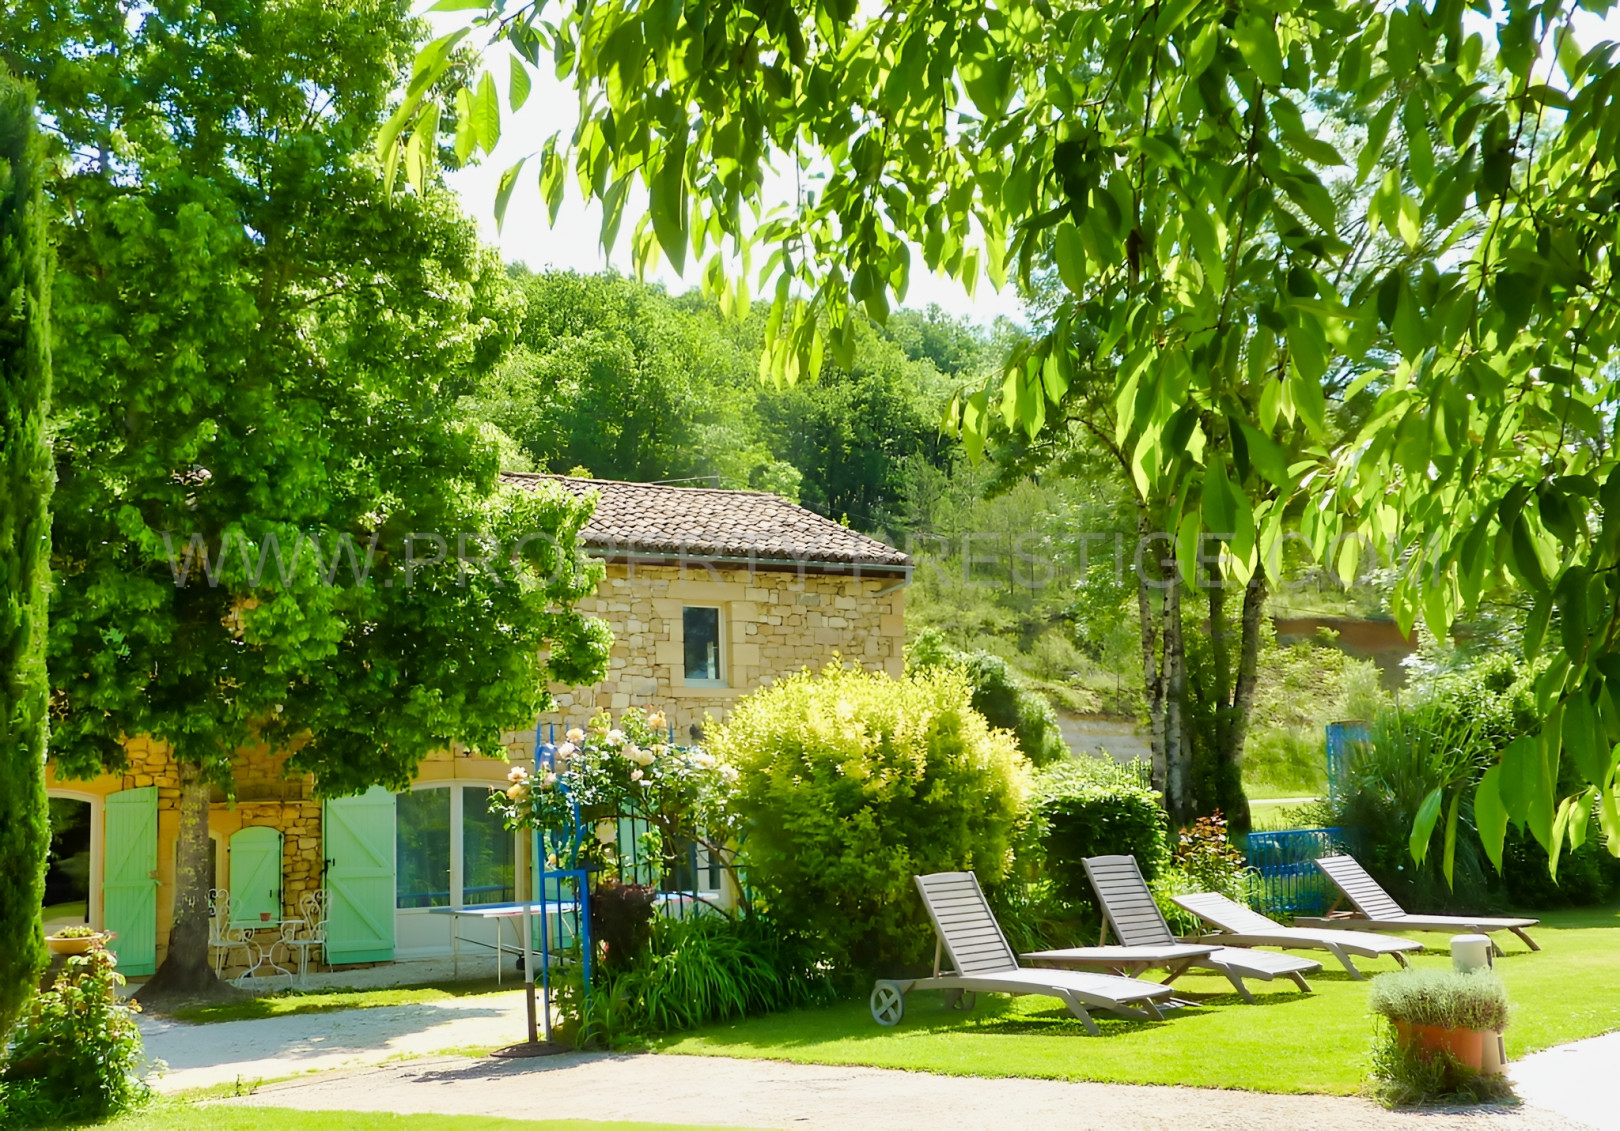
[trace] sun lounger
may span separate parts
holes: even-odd
[[[1060,999],[1093,1036],[1100,1033],[1088,1010],[1101,1009],[1143,1020],[1163,1020],[1155,1002],[1169,998],[1171,991],[1165,986],[1105,974],[1021,968],[988,904],[973,872],[951,872],[919,876],[915,879],[937,936],[933,977],[905,980],[886,979],[876,982],[870,1001],[873,1019],[882,1025],[896,1025],[904,1015],[905,995],[914,990],[944,990],[949,1006],[969,1009],[977,992],[1040,995]]]
[[[1409,915],[1351,856],[1335,855],[1316,859],[1316,865],[1342,893],[1324,917],[1296,918],[1296,925],[1356,930],[1491,934],[1505,929],[1518,936],[1533,952],[1541,949],[1527,933],[1527,928],[1538,924],[1538,919],[1460,915]],[[1335,909],[1347,898],[1354,912],[1340,912]],[[1493,940],[1493,945],[1500,954],[1500,948]]]
[[[1201,942],[1234,947],[1278,947],[1287,949],[1326,950],[1341,963],[1353,979],[1361,980],[1364,976],[1353,963],[1352,956],[1376,958],[1391,954],[1402,966],[1408,965],[1405,951],[1421,949],[1421,944],[1414,940],[1332,930],[1285,927],[1265,916],[1218,893],[1199,893],[1173,897],[1176,903],[1219,930],[1201,937]]]
[[[1078,969],[1098,968],[1133,975],[1154,967],[1167,969],[1166,986],[1191,968],[1213,969],[1225,976],[1244,1000],[1252,1004],[1256,1000],[1243,979],[1271,980],[1286,976],[1308,993],[1311,988],[1303,975],[1321,970],[1321,963],[1295,956],[1202,943],[1184,943],[1176,941],[1155,902],[1133,856],[1105,856],[1085,859],[1084,866],[1105,917],[1099,946],[1037,952],[1024,955],[1027,960]],[[1120,945],[1106,945],[1110,925]]]

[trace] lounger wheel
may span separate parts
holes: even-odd
[[[905,996],[896,985],[890,982],[877,982],[870,997],[870,1007],[872,1016],[875,1022],[882,1026],[891,1027],[898,1024],[903,1018],[905,1010]]]
[[[976,995],[973,990],[944,990],[944,1001],[947,1008],[954,1010],[966,1012],[974,1010],[976,1002]]]

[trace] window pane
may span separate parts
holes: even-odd
[[[684,646],[686,678],[718,681],[721,677],[719,651],[719,610],[715,608],[689,608],[684,608]]]
[[[450,905],[450,789],[432,788],[396,795],[396,905],[400,908],[418,908]]]
[[[463,905],[511,902],[514,898],[514,834],[503,827],[501,818],[489,811],[490,792],[473,785],[462,789],[463,851]]]

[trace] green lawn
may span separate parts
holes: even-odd
[[[1250,800],[1251,826],[1254,831],[1264,832],[1309,827],[1309,822],[1304,820],[1301,811],[1311,801],[1295,798],[1269,800]]]
[[[213,1005],[188,1006],[175,1010],[172,1016],[177,1020],[193,1023],[214,1023],[351,1009],[406,1005],[495,992],[511,992],[522,988],[522,981],[508,981],[499,986],[492,980],[456,982],[415,986],[372,989],[307,992],[294,991]]]
[[[410,1115],[340,1111],[301,1111],[279,1108],[192,1104],[165,1100],[143,1112],[94,1126],[110,1131],[328,1131],[339,1126],[347,1131],[534,1131],[702,1131],[687,1125],[571,1120],[510,1120],[478,1116]]]
[[[1354,982],[1335,965],[1311,979],[1317,993],[1306,996],[1290,985],[1251,982],[1261,1004],[1246,1006],[1215,976],[1187,976],[1176,983],[1181,996],[1198,999],[1199,1006],[1174,1013],[1160,1024],[1097,1017],[1104,1035],[1092,1039],[1052,998],[981,996],[973,1014],[947,1013],[936,994],[913,994],[903,1023],[889,1030],[871,1021],[865,1000],[718,1025],[660,1042],[661,1052],[770,1058],[807,1063],[866,1065],[959,1074],[1236,1088],[1272,1092],[1355,1093],[1365,1081],[1373,1025],[1366,1008],[1368,982]],[[1549,913],[1535,935],[1544,950],[1532,954],[1508,936],[1508,955],[1497,963],[1517,1008],[1507,1039],[1509,1057],[1620,1028],[1620,906],[1596,911]],[[1418,964],[1446,964],[1446,953],[1419,955]],[[1446,936],[1429,934],[1423,941],[1444,948]],[[1394,969],[1388,958],[1373,968]]]

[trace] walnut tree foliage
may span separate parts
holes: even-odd
[[[411,178],[423,177],[441,121],[435,86],[451,50],[473,32],[511,45],[501,71],[453,85],[445,100],[464,154],[494,148],[503,107],[527,96],[529,67],[551,66],[580,91],[581,121],[572,135],[537,140],[532,161],[553,211],[571,177],[602,209],[609,242],[630,210],[635,253],[697,263],[710,289],[747,293],[734,261],[766,256],[756,284],[774,295],[775,343],[762,368],[781,380],[812,370],[822,349],[848,350],[851,303],[881,317],[918,268],[998,285],[1054,263],[1066,288],[1049,333],[1012,358],[1000,380],[963,398],[954,419],[973,448],[994,416],[1037,436],[1084,369],[1111,375],[1115,434],[1142,486],[1165,499],[1184,577],[1193,578],[1200,532],[1223,535],[1222,571],[1241,582],[1267,567],[1285,533],[1302,535],[1320,560],[1348,568],[1370,547],[1402,569],[1394,605],[1404,627],[1420,616],[1442,636],[1494,577],[1509,576],[1537,597],[1526,646],[1555,656],[1539,686],[1547,721],[1540,736],[1511,746],[1475,798],[1487,846],[1496,860],[1507,821],[1526,824],[1545,845],[1583,838],[1593,809],[1620,852],[1615,743],[1620,737],[1620,483],[1612,440],[1617,319],[1611,254],[1620,171],[1613,43],[1581,41],[1609,5],[1445,0],[1160,0],[903,0],[878,7],[842,0],[613,0],[571,3],[442,0],[439,10],[473,10],[466,25],[426,48],[381,143]],[[1357,394],[1375,405],[1347,438],[1329,430],[1330,413]],[[1365,249],[1386,235],[1408,250],[1374,274],[1359,270]],[[1560,759],[1574,759],[1588,788],[1573,797],[1552,796]],[[1435,797],[1418,821],[1454,829],[1459,807]],[[1354,135],[1321,129],[1328,104],[1349,107]],[[767,211],[772,169],[795,186],[786,206]],[[1351,178],[1361,193],[1331,192],[1331,177]],[[499,213],[521,169],[503,177]]]
[[[89,1],[14,5],[0,21],[4,53],[37,83],[64,172],[53,189],[57,218],[55,453],[58,479],[50,656],[54,760],[67,775],[120,764],[125,737],[146,734],[171,745],[185,789],[231,788],[231,764],[243,747],[265,743],[327,795],[407,785],[420,758],[453,742],[498,754],[501,730],[527,725],[548,704],[547,681],[590,682],[606,667],[606,627],[571,611],[600,575],[575,544],[591,508],[560,493],[498,492],[494,452],[455,412],[456,401],[503,353],[512,300],[498,263],[444,191],[387,194],[370,142],[417,41],[405,4],[382,0],[333,6],[311,0],[233,0],[212,6]],[[198,908],[190,889],[180,891],[179,923]]]

